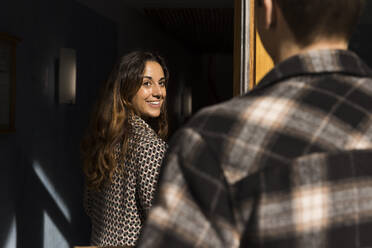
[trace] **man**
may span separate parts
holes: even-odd
[[[259,31],[264,45],[276,64],[255,89],[243,96],[221,104],[207,108],[196,114],[186,126],[179,130],[171,142],[169,153],[164,165],[157,199],[143,231],[139,247],[325,247],[372,247],[372,106],[372,72],[354,53],[347,51],[348,41],[360,14],[363,0],[256,0],[256,13]]]

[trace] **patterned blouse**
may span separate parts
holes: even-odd
[[[91,244],[98,246],[135,246],[148,211],[151,205],[161,164],[166,148],[166,144],[144,120],[137,116],[133,116],[129,121],[132,126],[132,131],[129,136],[128,150],[124,157],[120,155],[122,151],[121,144],[118,144],[115,149],[115,158],[118,163],[118,167],[123,168],[123,172],[118,172],[113,175],[112,182],[106,182],[100,192],[86,190],[85,195],[84,203],[86,211],[91,219],[92,225]]]

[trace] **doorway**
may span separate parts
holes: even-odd
[[[190,52],[193,62],[191,67],[187,68],[175,68],[172,72],[176,74],[168,88],[168,93],[170,105],[170,121],[173,123],[171,132],[176,130],[183,124],[194,114],[202,108],[225,101],[233,97],[233,62],[234,40],[234,6],[232,0],[228,6],[220,7],[209,7],[205,5],[201,8],[188,7],[168,8],[161,8],[153,7],[143,8],[144,15],[151,21],[156,23],[161,29],[170,34],[187,48]],[[179,60],[184,59],[180,56]]]
[[[264,75],[272,69],[274,65],[272,60],[264,48],[256,29],[254,14],[254,8],[255,0],[235,0],[235,22],[234,26],[235,30],[234,39],[234,96],[243,94],[257,85]],[[372,25],[372,2],[370,1],[366,1],[364,12],[351,38],[349,45],[349,49],[358,54],[371,68],[372,64],[372,48],[370,44],[371,37],[370,32]]]
[[[234,41],[234,96],[241,95],[252,89],[262,78],[266,73],[272,69],[274,65],[272,60],[266,51],[257,32],[255,20],[254,5],[256,0],[235,0],[234,4],[235,8]]]

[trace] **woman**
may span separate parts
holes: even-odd
[[[82,144],[82,149],[84,165],[84,172],[86,179],[85,208],[92,221],[92,229],[91,244],[99,246],[113,246],[128,247],[135,246],[143,223],[152,201],[159,170],[166,148],[165,140],[168,129],[166,107],[166,90],[169,74],[163,59],[158,55],[147,52],[133,52],[122,57],[115,67],[104,87],[101,97],[97,104],[90,126]]]

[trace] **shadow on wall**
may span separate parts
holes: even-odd
[[[78,119],[71,106],[59,106],[54,113],[42,112],[33,116],[40,121],[38,129],[28,137],[31,141],[27,150],[18,151],[14,154],[19,157],[15,164],[18,168],[12,172],[11,178],[13,180],[10,193],[16,195],[14,207],[6,228],[8,233],[6,239],[0,243],[0,247],[36,247],[50,247],[67,248],[79,244],[89,244],[89,222],[82,208],[82,178],[79,157],[79,143],[80,139]],[[50,114],[49,118],[44,116]]]
[[[68,248],[74,245],[85,245],[89,243],[90,229],[88,218],[84,213],[82,203],[83,180],[79,155],[79,143],[86,127],[92,105],[101,83],[105,80],[113,65],[117,52],[117,25],[72,0],[57,0],[53,1],[41,0],[30,1],[22,0],[3,1],[0,10],[0,30],[21,38],[22,42],[17,46],[16,123],[16,133],[0,135],[0,194],[2,198],[0,205],[0,248],[26,247],[31,248]],[[77,96],[75,105],[61,105],[56,103],[55,91],[56,85],[54,63],[63,47],[75,49],[77,53]]]
[[[43,166],[37,161],[26,161],[20,156],[17,163],[23,168],[17,168],[17,181],[10,182],[11,187],[24,180],[23,186],[28,185],[32,185],[32,190],[28,190],[30,188],[24,188],[22,193],[12,199],[7,199],[15,203],[12,208],[1,222],[1,230],[0,247],[18,248],[27,247],[71,247],[79,243],[84,232],[88,238],[90,231],[88,228],[81,230],[82,225],[78,222],[84,222],[84,216],[78,216],[71,211],[76,203],[76,199],[70,200],[66,191],[72,190],[68,186],[68,180],[64,180],[66,190],[58,190],[55,179],[51,179]],[[83,243],[87,244],[87,239]],[[59,180],[60,184],[63,180]]]
[[[53,184],[51,180],[44,169],[38,161],[30,161],[31,163],[26,165],[27,171],[26,185],[33,185],[33,191],[37,191],[37,195],[28,194],[26,190],[21,202],[19,202],[21,207],[17,207],[16,216],[16,224],[17,248],[29,246],[26,244],[32,244],[32,247],[72,247],[75,241],[74,232],[79,232],[76,228],[76,223],[72,219],[71,206],[62,196]],[[33,235],[28,238],[26,243],[22,234],[27,230],[32,231]]]
[[[1,160],[0,165],[0,190],[1,195],[0,212],[1,225],[0,226],[0,247],[9,247],[13,248],[16,247],[16,203],[19,197],[19,192],[21,187],[18,187],[19,180],[15,180],[14,174],[20,179],[24,176],[21,169],[17,168],[19,158],[18,160],[15,155],[17,152],[15,141],[11,136],[3,133],[0,137],[0,147],[3,147],[0,150],[0,156]],[[8,163],[14,166],[9,167],[7,166],[7,162]]]

